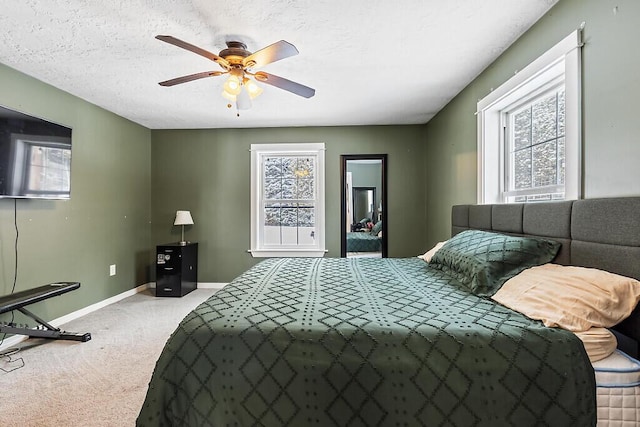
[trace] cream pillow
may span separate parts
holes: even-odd
[[[447,241],[442,241],[444,242],[439,242],[431,249],[424,254],[422,255],[418,255],[418,258],[422,259],[427,262],[429,262],[433,256],[446,242]]]
[[[617,348],[617,340],[614,334],[606,328],[590,328],[589,330],[581,332],[574,332],[582,341],[590,361],[593,362],[606,358]]]
[[[586,331],[593,327],[610,327],[620,322],[630,315],[640,299],[640,281],[597,269],[579,267],[563,266],[555,264],[546,264],[527,269],[505,282],[501,289],[492,296],[495,301],[531,318],[541,320],[547,327],[559,327],[573,331]]]

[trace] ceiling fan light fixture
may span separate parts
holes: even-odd
[[[254,81],[248,78],[245,78],[243,83],[251,99],[254,99],[258,97],[263,91],[263,89],[258,86]]]
[[[225,90],[223,90],[222,93],[221,93],[224,98],[232,102],[235,102],[236,100],[236,95],[234,95],[230,93]]]
[[[231,95],[235,96],[239,94],[241,90],[241,86],[240,81],[238,77],[234,75],[231,75],[226,81],[224,85],[224,90]]]

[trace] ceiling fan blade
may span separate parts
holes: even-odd
[[[257,81],[271,85],[309,99],[315,95],[315,89],[303,85],[278,76],[264,72],[256,72],[254,75]]]
[[[171,86],[203,78],[210,77],[218,76],[226,73],[223,72],[214,71],[207,71],[179,77],[158,83],[162,86]]]
[[[195,53],[216,62],[224,68],[227,69],[229,68],[229,64],[227,60],[217,55],[206,50],[181,40],[171,36],[165,35],[158,35],[154,38],[165,42],[182,48]]]
[[[283,40],[272,44],[250,55],[243,60],[243,64],[248,68],[259,68],[267,64],[296,55],[299,53],[297,49],[294,45]]]

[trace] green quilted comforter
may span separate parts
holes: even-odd
[[[367,232],[351,232],[346,234],[346,238],[347,252],[380,252],[382,249],[382,238]]]
[[[295,258],[266,260],[253,267],[186,316],[167,343],[157,363],[137,424],[141,426],[476,426],[566,426],[579,427],[595,425],[595,387],[593,371],[580,341],[570,332],[549,328],[485,299],[470,294],[445,272],[431,268],[420,259],[323,259]]]

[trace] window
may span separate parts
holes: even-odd
[[[564,83],[551,88],[528,102],[523,106],[505,111],[505,144],[507,153],[506,157],[504,201],[508,203],[542,200],[564,200],[564,188],[565,166],[564,153],[565,125],[564,120],[565,96]]]
[[[321,257],[325,254],[324,205],[324,144],[251,144],[252,168],[252,199],[251,252],[254,257],[297,256]]]
[[[580,30],[577,30],[478,103],[478,203],[506,203],[572,199],[580,198],[581,191],[581,133]]]

